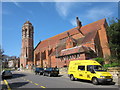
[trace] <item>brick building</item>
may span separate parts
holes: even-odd
[[[22,46],[21,50],[20,63],[20,67],[24,68],[28,66],[30,69],[33,64],[33,55],[34,57],[33,52],[34,48],[33,43],[33,34],[34,32],[32,24],[28,21],[26,22],[25,22],[22,28]]]
[[[64,32],[47,39],[40,42],[38,44],[35,48],[34,51],[34,65],[44,67],[55,67],[55,66],[59,67],[63,67],[68,66],[69,62],[69,61],[78,59],[80,60],[85,59],[89,59],[97,57],[101,57],[105,58],[106,56],[110,55],[110,50],[108,46],[108,42],[107,38],[106,31],[107,24],[106,19],[102,19],[87,25],[81,27],[79,31],[78,28],[80,27],[76,27]]]

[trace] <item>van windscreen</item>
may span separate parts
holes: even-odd
[[[105,72],[106,71],[102,66],[98,65],[88,65],[87,67],[87,71],[91,71],[89,70],[94,69],[96,71],[100,71]]]

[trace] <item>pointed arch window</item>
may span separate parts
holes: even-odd
[[[27,35],[27,29],[25,29],[25,38]]]

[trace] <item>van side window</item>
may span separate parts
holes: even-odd
[[[78,71],[80,69],[81,70],[85,70],[85,66],[78,66]]]
[[[94,65],[88,65],[87,67],[87,71],[90,71],[93,66]]]

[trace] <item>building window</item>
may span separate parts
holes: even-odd
[[[41,58],[42,60],[46,59],[46,51],[42,52],[41,53]]]
[[[77,54],[77,58],[81,57],[80,56],[80,54]]]
[[[73,55],[73,59],[75,59],[75,55]]]
[[[64,63],[66,64],[66,60]]]
[[[67,61],[68,60],[68,56],[66,56]]]
[[[27,37],[27,29],[25,29],[25,37]]]

